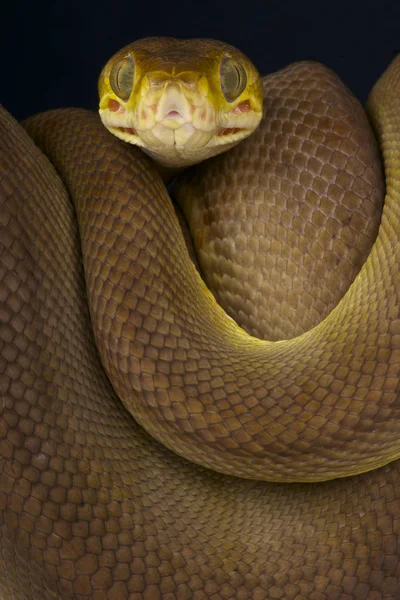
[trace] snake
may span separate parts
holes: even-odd
[[[400,530],[400,288],[399,265],[400,197],[400,58],[395,58],[370,92],[366,113],[340,79],[325,66],[307,60],[261,79],[247,56],[229,45],[218,41],[145,38],[122,49],[108,61],[99,78],[100,115],[83,109],[58,109],[29,118],[21,126],[2,107],[0,115],[0,213],[1,409],[0,432],[0,593],[2,599],[155,600],[195,599],[372,600],[400,598],[399,534]]]

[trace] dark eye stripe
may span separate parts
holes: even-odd
[[[133,88],[134,76],[134,61],[130,55],[117,62],[113,67],[110,73],[110,84],[112,89],[117,96],[126,102],[129,98]]]
[[[247,84],[247,76],[244,67],[235,59],[228,57],[224,57],[221,63],[220,72],[221,89],[227,101],[232,102],[241,95]]]

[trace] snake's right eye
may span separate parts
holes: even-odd
[[[128,100],[132,92],[134,80],[134,63],[133,59],[129,54],[129,56],[118,61],[113,67],[110,73],[110,85],[115,94],[124,101]]]

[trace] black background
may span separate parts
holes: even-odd
[[[2,8],[1,63],[1,102],[16,117],[20,119],[46,109],[67,106],[97,108],[97,78],[103,65],[119,48],[136,39],[152,35],[183,37],[210,37],[226,41],[238,47],[252,59],[261,73],[272,72],[294,61],[308,59],[318,60],[334,69],[363,102],[374,82],[400,49],[400,1],[368,1],[304,2],[269,0],[262,1],[230,0],[216,1],[147,0],[80,2],[53,2],[37,0],[21,0],[12,2],[8,1],[6,14]]]

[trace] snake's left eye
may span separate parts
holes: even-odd
[[[129,56],[117,62],[113,67],[110,73],[110,84],[112,89],[117,96],[126,102],[129,98],[133,88],[134,76],[134,63],[133,59],[129,54]]]
[[[247,78],[244,67],[236,60],[226,56],[222,61],[220,69],[220,78],[222,91],[227,101],[232,102],[241,95],[246,86]]]

